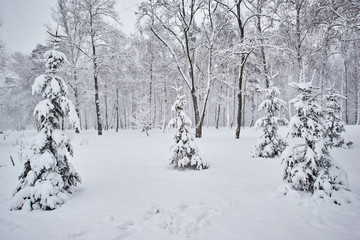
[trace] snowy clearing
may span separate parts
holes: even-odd
[[[74,157],[71,161],[81,177],[83,182],[67,203],[55,211],[9,211],[11,195],[18,183],[17,178],[23,168],[23,163],[19,161],[18,151],[21,133],[11,132],[0,135],[0,235],[2,240],[31,239],[87,239],[227,239],[353,239],[360,239],[360,126],[347,126],[346,140],[355,142],[353,149],[332,149],[330,155],[347,171],[350,185],[355,201],[350,204],[340,206],[330,203],[312,201],[302,194],[278,198],[277,189],[282,183],[282,168],[279,157],[272,159],[250,158],[250,154],[260,134],[252,129],[243,129],[239,140],[234,139],[234,130],[204,128],[204,137],[196,140],[200,153],[210,164],[210,168],[202,171],[187,170],[183,171],[175,170],[168,166],[169,148],[173,141],[173,131],[169,131],[164,134],[159,131],[151,131],[149,138],[138,131],[105,132],[103,136],[97,136],[95,131],[82,132],[79,136],[68,132],[73,139]],[[14,158],[15,167],[11,166],[10,155]],[[32,136],[36,132],[25,132],[26,137]]]

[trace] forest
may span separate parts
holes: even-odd
[[[313,85],[318,87],[321,94],[325,94],[327,88],[334,86],[344,97],[341,101],[342,116],[346,124],[359,124],[359,46],[360,6],[357,0],[336,1],[332,0],[311,1],[307,0],[243,0],[231,1],[209,0],[151,0],[142,2],[138,7],[137,33],[127,36],[121,30],[121,18],[116,11],[114,0],[58,0],[52,15],[57,29],[47,29],[51,33],[57,32],[61,38],[61,50],[69,58],[66,66],[62,69],[64,78],[70,87],[71,98],[75,104],[76,111],[81,121],[81,129],[96,128],[99,135],[110,129],[165,128],[171,116],[171,106],[176,97],[176,89],[181,88],[188,101],[188,109],[197,137],[201,137],[203,126],[234,128],[235,136],[239,139],[241,126],[252,126],[259,117],[257,107],[264,97],[259,90],[274,85],[280,89],[282,99],[288,103],[294,96],[294,91],[288,86],[288,82],[313,81]],[[8,56],[4,51],[5,46],[1,46],[1,70],[3,74],[0,91],[1,128],[18,130],[37,127],[32,114],[38,98],[31,95],[31,86],[35,78],[44,71],[43,53],[51,47],[50,35],[48,45],[37,45],[30,55],[17,52]],[[288,118],[293,114],[290,104],[280,114]]]
[[[359,74],[360,14],[360,0],[144,0],[136,6],[136,24],[132,33],[125,33],[119,6],[126,2],[118,0],[56,0],[51,12],[51,23],[46,25],[47,38],[45,44],[37,44],[30,54],[19,52],[9,53],[5,43],[0,42],[0,231],[2,239],[137,239],[275,239],[279,240],[298,239],[354,240],[360,237],[360,78]]]
[[[8,129],[19,130],[38,127],[32,112],[40,97],[31,94],[31,86],[37,76],[45,71],[43,53],[52,48],[51,33],[60,36],[60,49],[69,59],[60,72],[69,86],[70,95],[80,120],[81,130],[96,129],[99,135],[111,129],[143,129],[150,130],[156,128],[165,130],[172,116],[171,107],[179,91],[186,96],[187,102],[186,108],[198,139],[203,135],[202,128],[210,126],[233,129],[235,137],[239,139],[241,127],[254,126],[256,120],[264,115],[256,109],[265,98],[261,90],[275,85],[280,91],[280,98],[287,103],[278,115],[288,119],[295,113],[289,101],[297,95],[288,82],[311,82],[317,87],[323,106],[326,101],[325,96],[328,88],[335,88],[341,95],[342,117],[346,124],[359,124],[360,108],[359,46],[360,42],[360,4],[355,0],[147,0],[138,5],[136,31],[129,36],[121,31],[121,18],[116,10],[116,0],[58,0],[52,11],[53,27],[48,26],[49,37],[47,45],[38,44],[29,55],[18,52],[7,54],[5,45],[1,43],[0,114],[0,130]],[[70,123],[63,121],[62,128],[66,129]]]

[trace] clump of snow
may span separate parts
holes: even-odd
[[[199,170],[208,168],[209,164],[205,160],[200,157],[199,152],[194,140],[194,136],[190,133],[191,121],[184,111],[186,105],[185,96],[178,96],[177,99],[172,107],[172,111],[176,114],[176,117],[170,120],[169,125],[177,129],[174,138],[175,143],[170,148],[171,153],[170,160],[170,164],[178,168],[194,168]]]
[[[32,86],[32,94],[34,95],[36,93],[40,93],[43,89],[48,79],[47,80],[47,75],[43,74],[41,75],[35,79],[35,80]]]

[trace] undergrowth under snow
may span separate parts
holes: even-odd
[[[268,159],[250,157],[250,153],[260,134],[252,129],[242,129],[241,138],[236,141],[233,131],[223,129],[219,130],[203,128],[204,137],[196,140],[203,157],[212,163],[212,167],[202,171],[179,171],[168,166],[169,148],[172,142],[173,130],[163,134],[159,131],[151,131],[149,137],[136,131],[105,132],[103,136],[97,136],[95,131],[82,132],[79,136],[68,132],[73,137],[74,158],[70,160],[82,178],[83,182],[67,203],[53,211],[9,211],[13,191],[17,183],[17,178],[23,168],[18,151],[23,140],[22,133],[27,137],[33,136],[35,132],[16,133],[11,131],[4,141],[4,134],[0,135],[0,236],[1,240],[34,239],[38,240],[77,239],[133,239],[194,239],[198,240],[221,239],[227,240],[236,239],[360,239],[360,127],[348,126],[345,138],[355,143],[352,149],[331,149],[331,155],[347,173],[354,200],[351,204],[339,206],[331,203],[311,200],[308,195],[294,192],[284,197],[278,197],[278,187],[282,185],[282,168],[280,158]],[[10,154],[14,158],[15,168],[11,165]]]

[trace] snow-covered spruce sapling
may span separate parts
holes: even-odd
[[[149,132],[152,128],[152,111],[149,103],[143,100],[139,100],[141,101],[137,104],[136,118],[135,116],[132,120],[136,127],[140,129],[141,129],[141,131],[146,133],[147,136],[149,136]]]
[[[281,109],[285,107],[286,103],[282,100],[277,97],[281,94],[279,90],[276,86],[271,86],[271,87],[264,89],[259,90],[265,93],[265,100],[259,105],[258,110],[259,111],[263,110],[265,112],[265,116],[257,120],[254,127],[261,129],[263,133],[256,145],[254,150],[251,155],[253,157],[258,157],[271,158],[276,156],[280,156],[287,144],[278,134],[278,130],[279,126],[283,126],[287,124],[287,120],[284,118],[276,117]]]
[[[346,98],[340,95],[338,91],[332,87],[326,90],[329,92],[324,96],[326,103],[326,107],[324,111],[325,122],[326,132],[326,141],[330,147],[344,147],[349,148],[353,143],[351,142],[345,142],[345,141],[342,135],[345,131],[344,122],[341,117],[341,109],[340,102],[341,98]]]
[[[318,102],[312,86],[312,82],[303,82],[301,83],[290,83],[291,86],[297,89],[299,95],[291,101],[295,108],[295,115],[290,119],[288,136],[290,135],[293,139],[292,144],[285,149],[281,157],[284,168],[284,172],[283,179],[286,184],[283,193],[285,195],[292,190],[307,192],[316,198],[321,198],[340,205],[345,203],[350,202],[349,187],[346,173],[330,156],[326,142],[324,139],[325,135],[325,129],[321,106]]]
[[[194,136],[190,133],[191,121],[184,111],[185,105],[186,105],[185,96],[178,96],[171,110],[175,113],[176,117],[170,120],[169,125],[173,127],[177,130],[174,136],[175,143],[171,146],[170,151],[171,151],[170,164],[177,168],[190,168],[199,170],[208,168],[209,164],[199,156],[199,152],[194,140]]]
[[[72,102],[67,97],[68,91],[67,86],[63,79],[57,75],[58,70],[66,60],[65,55],[57,50],[57,38],[54,39],[54,49],[45,52],[44,57],[45,57],[46,73],[36,78],[32,88],[32,94],[41,93],[43,100],[39,102],[35,108],[34,113],[40,123],[40,131],[32,140],[30,144],[25,158],[24,171],[19,177],[20,183],[14,193],[12,210],[28,209],[29,210],[42,209],[49,210],[54,209],[65,203],[72,188],[80,182],[80,177],[69,161],[69,157],[73,155],[73,150],[68,137],[60,129],[62,118],[67,117],[73,127],[79,128],[79,120]]]

